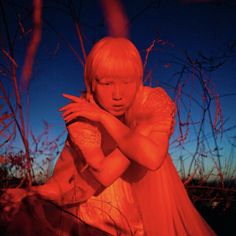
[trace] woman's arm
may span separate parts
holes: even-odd
[[[136,129],[132,130],[124,124],[119,120],[113,116],[108,114],[104,114],[101,119],[101,122],[108,132],[110,134],[117,144],[122,153],[130,159],[135,161],[149,169],[154,170],[160,167],[168,151],[169,134],[164,132],[151,132],[150,128],[148,131],[148,124],[141,126],[136,127]]]
[[[117,178],[121,177],[130,164],[130,160],[117,148],[116,148],[109,154],[105,157],[103,152],[101,148],[96,148],[98,149],[91,149],[86,152],[83,153],[85,160],[87,161],[89,170],[98,181],[104,186],[108,186],[112,184]]]
[[[73,184],[69,181],[72,176],[73,176],[74,170],[72,156],[69,150],[68,142],[66,142],[60,155],[57,161],[52,175],[47,181],[47,182],[42,185],[36,186],[31,187],[32,193],[38,194],[47,199],[58,202],[61,202],[63,195],[67,192],[72,190],[73,188]]]
[[[160,167],[168,151],[169,133],[160,131],[150,132],[154,126],[147,123],[142,126],[132,130],[118,119],[106,111],[99,108],[96,104],[90,103],[74,96],[68,95],[63,95],[74,102],[60,109],[63,113],[63,116],[67,124],[77,117],[83,117],[89,120],[101,123],[107,131],[117,144],[119,150],[128,158],[135,161],[149,169],[154,170]],[[164,117],[164,122],[168,120],[167,125],[169,127],[171,119],[168,117]],[[145,131],[149,128],[149,132]]]
[[[98,149],[89,149],[88,152],[84,152],[84,157],[89,165],[90,170],[97,180],[105,186],[107,186],[111,184],[118,178],[123,174],[130,164],[130,160],[121,152],[120,148],[114,149],[110,154],[105,157],[101,149],[97,148]],[[144,166],[148,162],[150,163],[149,157],[151,156],[155,162],[157,158],[159,158],[158,163],[159,166],[157,168],[161,166],[168,149],[168,135],[165,133],[151,131],[152,126],[144,125],[139,125],[134,131],[137,136],[132,139],[134,146],[130,146],[126,138],[125,142],[127,142],[127,148],[130,148],[132,153],[134,153],[134,156],[140,158],[140,164]],[[145,144],[151,144],[155,148],[160,146],[160,150],[167,150],[162,153],[161,152],[154,154],[157,156],[151,155],[150,145],[148,146],[149,150],[145,153],[141,151],[143,147],[145,150]],[[141,142],[145,141],[144,145],[142,144],[138,146],[137,143],[137,139]],[[163,146],[166,145],[166,147]]]
[[[130,161],[117,147],[116,143],[110,139],[112,139],[110,135],[107,136],[106,131],[101,127],[101,130],[97,127],[101,126],[93,122],[88,120],[80,121],[74,121],[67,125],[68,134],[68,144],[74,159],[77,160],[83,158],[80,162],[84,160],[88,164],[77,170],[81,174],[87,171],[89,171],[103,186],[107,186],[111,184],[118,178],[122,175],[129,165]],[[102,149],[102,139],[105,146]],[[102,131],[103,139],[101,133]]]
[[[92,174],[88,169],[81,173],[80,171],[85,163],[82,158],[80,153],[76,152],[71,146],[67,139],[62,151],[54,169],[53,174],[50,178],[45,184],[38,186],[33,186],[31,189],[31,193],[38,194],[45,198],[56,202],[60,204],[64,204],[81,201],[82,202],[86,200],[93,195],[102,187],[100,183]],[[76,189],[76,195],[74,194]]]

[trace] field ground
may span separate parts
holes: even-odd
[[[198,181],[194,181],[187,186],[186,187],[190,197],[192,200],[195,206],[204,218],[219,236],[232,236],[236,235],[236,199],[236,183],[231,181],[230,183],[226,182],[223,187],[218,187],[218,183],[205,183],[204,185],[200,185]],[[7,226],[4,222],[0,222],[0,235],[10,235],[4,233]],[[24,201],[24,207],[29,208],[35,207],[33,203],[32,202]],[[18,181],[14,180],[13,182],[7,182],[12,187],[17,184]],[[0,212],[2,207],[0,203]],[[2,192],[0,190],[0,198]],[[0,187],[1,189],[3,185],[2,184]],[[3,182],[0,183],[3,184]]]

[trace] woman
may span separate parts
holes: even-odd
[[[174,127],[175,105],[163,89],[147,87],[142,85],[143,68],[140,56],[134,45],[128,39],[106,37],[97,42],[89,54],[86,62],[84,75],[86,87],[86,93],[79,97],[63,95],[72,102],[61,109],[68,129],[68,138],[62,153],[57,162],[53,175],[46,185],[33,188],[34,192],[38,193],[43,197],[55,201],[86,223],[86,227],[78,226],[76,232],[80,235],[89,235],[85,230],[91,226],[95,229],[101,230],[101,235],[131,235],[164,236],[179,235],[206,236],[215,234],[196,210],[191,202],[168,153],[168,143]],[[63,221],[60,225],[60,229],[69,234],[73,224]]]
[[[86,164],[82,170],[89,171],[97,181],[107,188],[97,196],[91,198],[85,203],[80,205],[80,217],[86,222],[114,235],[116,230],[128,235],[146,235],[150,236],[163,235],[205,235],[216,235],[193,206],[190,200],[168,153],[168,142],[174,126],[175,105],[163,89],[142,86],[143,69],[141,58],[135,46],[128,39],[106,37],[95,44],[88,57],[85,67],[85,82],[87,90],[85,96],[80,98],[69,95],[63,95],[73,102],[62,108],[63,116],[68,127],[70,145],[81,152]],[[107,201],[115,208],[120,210],[119,214],[106,205]],[[121,219],[129,221],[128,227]],[[81,116],[84,120],[75,120]],[[118,221],[118,229],[114,226]],[[106,216],[108,210],[110,215]],[[112,219],[108,220],[111,215]]]

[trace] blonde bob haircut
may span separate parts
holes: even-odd
[[[138,82],[142,83],[143,73],[143,66],[141,58],[139,53],[137,49],[132,42],[125,38],[104,37],[100,40],[94,45],[89,54],[86,61],[84,72],[84,77],[87,93],[92,93],[92,84],[95,79],[100,79],[105,77],[120,78],[134,78],[138,80]]]

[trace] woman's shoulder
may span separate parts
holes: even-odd
[[[138,124],[145,123],[149,123],[154,120],[161,118],[170,117],[174,118],[176,110],[176,108],[175,104],[167,93],[163,88],[159,87],[151,87],[145,86],[140,89],[140,90],[135,102],[133,106],[131,107],[126,116],[127,124],[131,127],[132,127]]]
[[[142,112],[145,119],[141,119],[145,122],[143,123],[150,125],[154,127],[153,130],[160,132],[166,132],[170,135],[172,134],[174,129],[175,123],[175,119],[174,119],[176,111],[176,107],[175,104],[171,98],[163,88],[159,87],[154,88],[148,87],[146,89],[146,100],[143,105]]]
[[[175,104],[171,98],[165,90],[161,87],[151,87],[145,86],[143,90],[143,91],[145,98],[143,104],[143,109],[147,111],[155,112],[168,111],[174,109],[175,109]]]

